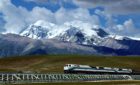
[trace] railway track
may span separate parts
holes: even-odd
[[[97,75],[89,74],[41,74],[35,73],[37,74],[33,73],[0,73],[0,83],[40,83],[55,82],[79,82],[96,81],[115,80],[140,80],[140,75],[113,75],[115,74],[109,75],[111,74],[107,75],[103,74],[104,75],[99,75],[95,74]]]

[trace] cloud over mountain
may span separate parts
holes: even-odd
[[[114,33],[118,35],[123,35],[128,36],[139,37],[140,35],[139,36],[140,30],[137,28],[135,28],[134,23],[132,19],[128,19],[130,20],[127,20],[121,25],[122,24],[112,25],[112,28],[107,28],[108,31],[112,33]]]
[[[124,36],[139,37],[140,36],[139,33],[140,32],[139,28],[135,27],[135,21],[134,23],[133,19],[130,18],[126,20],[121,24],[117,24],[116,21],[116,19],[112,18],[115,16],[111,14],[106,11],[102,11],[97,9],[96,11],[95,9],[95,13],[100,16],[105,18],[106,20],[106,27],[107,25],[106,30],[113,34],[116,34]]]
[[[119,24],[114,22],[115,21],[113,17],[120,14],[126,15],[129,14],[133,14],[137,13],[138,14],[140,13],[139,9],[140,4],[140,0],[22,0],[26,3],[32,2],[36,3],[36,5],[30,10],[29,10],[25,7],[21,5],[17,6],[13,3],[12,4],[12,0],[0,0],[0,22],[1,28],[0,26],[0,31],[6,33],[17,33],[17,34],[22,30],[26,28],[31,24],[39,20],[42,20],[50,22],[56,24],[60,25],[66,22],[70,22],[74,20],[78,20],[89,23],[94,25],[94,24],[98,25],[102,25],[103,21],[102,21],[101,17],[105,18],[105,22],[104,22],[106,26],[102,28],[106,28],[113,33],[117,34],[133,36],[138,36],[140,30],[135,27],[135,25],[136,25],[134,20],[130,18],[128,19],[126,19]],[[59,7],[55,12],[49,9],[45,6],[42,6],[47,3],[48,4],[56,4],[60,5],[60,9]],[[78,6],[77,8],[72,9],[68,9],[63,6],[66,5],[65,2],[70,3],[70,7],[72,4]],[[101,9],[91,11],[94,12],[91,14],[88,8],[94,8],[96,9],[96,7],[103,7],[104,10],[99,10]],[[128,22],[130,22],[131,26],[126,26],[126,22],[130,21]],[[39,5],[37,4],[43,4],[43,5]],[[120,31],[121,28],[121,33]]]
[[[75,3],[76,4],[82,7],[90,8],[93,7],[100,6],[105,7],[106,11],[107,11],[114,14],[117,13],[115,14],[120,14],[135,13],[140,13],[140,9],[139,11],[140,5],[140,0],[73,0]]]
[[[27,26],[31,24],[32,23],[36,22],[38,20],[43,20],[58,24],[61,24],[65,22],[75,20],[75,19],[77,20],[86,21],[93,24],[95,23],[96,25],[98,22],[98,17],[95,15],[90,16],[92,15],[90,15],[87,9],[81,8],[76,9],[72,10],[66,10],[65,8],[61,8],[56,12],[54,13],[52,12],[48,9],[44,7],[39,7],[37,6],[35,7],[30,11],[25,8],[21,6],[17,7],[16,6],[12,4],[10,0],[1,0],[0,3],[1,3],[0,6],[0,14],[1,12],[4,16],[3,15],[3,20],[6,21],[4,28],[5,28],[7,33],[18,33]]]
[[[120,14],[132,13],[140,13],[140,9],[139,11],[140,5],[140,0],[25,0],[23,1],[30,2],[34,2],[39,4],[43,4],[50,3],[62,5],[64,1],[65,2],[72,2],[77,5],[81,7],[90,8],[96,7],[99,6],[105,7],[106,11],[111,12],[109,13],[114,13],[115,15],[115,13],[119,14],[122,13]],[[133,9],[133,12],[132,11]]]

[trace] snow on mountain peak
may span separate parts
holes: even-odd
[[[21,33],[21,35],[29,37],[35,39],[40,39],[44,38],[47,39],[51,39],[53,38],[62,40],[66,41],[79,42],[82,44],[87,43],[91,43],[91,44],[95,43],[100,42],[101,39],[103,37],[99,35],[101,34],[102,33],[107,34],[107,33],[100,29],[99,26],[90,24],[90,23],[85,22],[76,20],[74,21],[69,22],[65,22],[65,23],[61,25],[57,25],[53,23],[47,22],[43,20],[40,20],[31,25]],[[100,32],[101,30],[101,33]]]
[[[95,28],[96,30],[98,26],[97,25],[93,25],[89,23],[81,21],[75,20],[76,21],[68,22],[67,22],[63,24],[69,27],[74,27],[80,30],[88,36],[92,36],[93,35],[97,36],[97,33],[92,29]]]
[[[38,26],[47,27],[49,26],[52,27],[56,25],[53,23],[48,22],[43,20],[39,20],[33,24],[36,26]]]
[[[140,41],[140,38],[131,37],[127,36],[115,35],[109,35],[108,37],[118,40],[135,40]]]
[[[37,21],[33,24],[32,24],[19,35],[26,36],[27,36],[31,38],[36,39],[46,38],[50,36],[52,34],[48,32],[52,31],[55,27],[56,29],[56,25],[53,23],[48,22],[43,20],[39,20]]]

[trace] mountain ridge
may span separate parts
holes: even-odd
[[[111,55],[109,56],[118,55],[140,55],[140,40],[134,39],[134,38],[116,35],[112,35],[108,33],[99,27],[91,24],[79,21],[68,22],[63,24],[63,25],[58,26],[52,23],[47,22],[43,21],[38,21],[34,24],[31,24],[29,27],[19,34],[0,34],[0,56],[3,57],[7,56],[28,55],[50,54],[75,54],[94,55]]]

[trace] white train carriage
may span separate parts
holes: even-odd
[[[123,69],[125,68],[122,69],[118,68],[104,67],[97,67],[99,66],[93,67],[88,65],[84,65],[70,64],[66,64],[64,67],[64,73],[81,73],[92,74],[90,73],[95,74],[128,74],[132,73],[132,70],[130,69]]]

